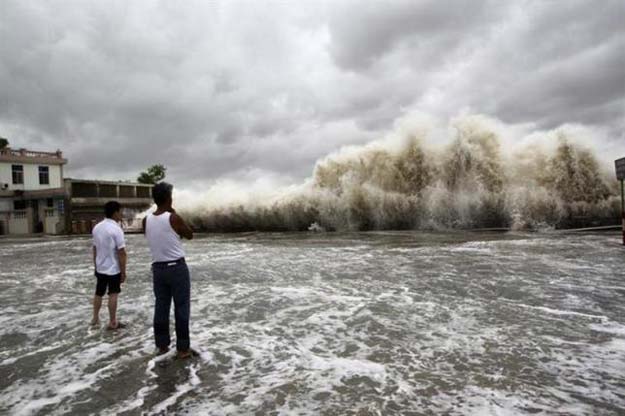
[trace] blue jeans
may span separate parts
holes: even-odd
[[[154,324],[154,331],[156,346],[162,349],[169,347],[170,342],[169,323],[170,310],[172,298],[174,302],[175,316],[176,346],[178,351],[184,351],[190,348],[189,328],[190,308],[190,273],[183,258],[175,262],[166,263],[156,263],[152,264],[153,278],[153,286],[155,297]]]

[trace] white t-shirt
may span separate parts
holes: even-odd
[[[115,275],[121,272],[119,264],[119,260],[117,250],[125,247],[124,233],[119,224],[112,219],[106,218],[95,226],[92,231],[93,239],[93,244],[96,249],[96,272],[108,275]]]

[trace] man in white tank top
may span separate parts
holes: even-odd
[[[171,342],[169,330],[169,321],[171,302],[173,298],[174,306],[177,354],[179,358],[187,358],[192,356],[193,352],[190,347],[189,327],[190,309],[190,278],[189,271],[184,258],[185,254],[181,241],[182,238],[193,239],[193,231],[175,211],[172,206],[172,194],[173,186],[162,181],[153,187],[152,194],[157,207],[155,212],[146,216],[143,221],[143,229],[149,245],[152,257],[153,285],[155,297],[154,326],[155,342],[160,354],[167,353]]]

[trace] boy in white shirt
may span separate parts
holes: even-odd
[[[102,298],[108,288],[108,300],[109,320],[108,329],[117,329],[125,326],[117,320],[116,316],[118,295],[121,290],[120,285],[126,281],[126,267],[127,257],[123,230],[119,224],[122,218],[121,211],[121,205],[116,201],[110,201],[105,204],[104,209],[106,218],[97,224],[93,229],[93,259],[97,281],[95,295],[93,301],[93,314],[92,325],[99,325],[99,313],[102,303]]]

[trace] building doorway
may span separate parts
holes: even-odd
[[[43,228],[43,223],[40,218],[39,211],[39,201],[37,200],[31,200],[32,215],[33,221],[34,233],[41,233],[44,231]]]

